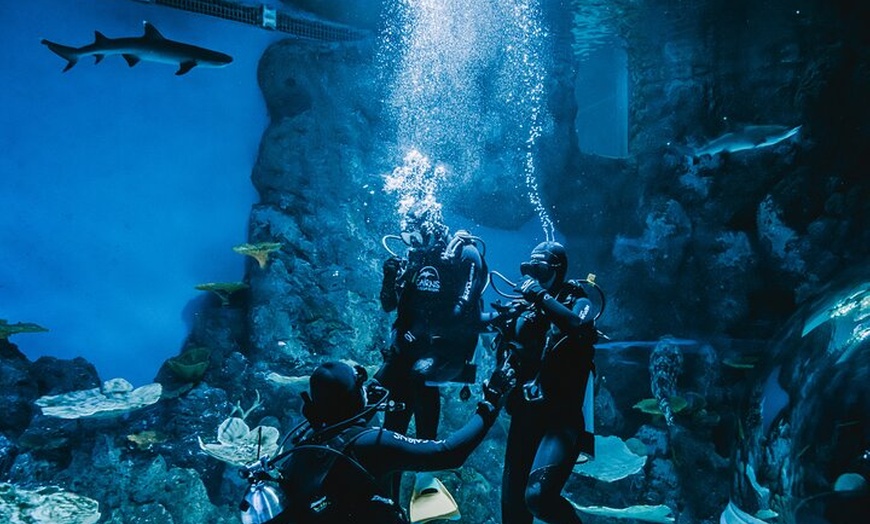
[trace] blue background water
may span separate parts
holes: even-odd
[[[0,318],[15,322],[35,322],[49,329],[47,333],[18,335],[12,340],[31,360],[43,355],[70,358],[82,355],[95,364],[103,380],[121,376],[138,385],[150,382],[163,360],[177,353],[187,333],[188,304],[204,294],[193,287],[204,282],[237,281],[243,278],[244,258],[230,248],[246,241],[248,212],[257,195],[248,179],[268,117],[256,81],[257,62],[266,45],[283,36],[241,24],[125,0],[35,0],[0,3],[4,47],[0,60],[4,96],[0,97],[0,171],[4,180],[0,192]],[[120,56],[110,56],[97,66],[90,57],[63,74],[64,61],[39,43],[42,38],[76,47],[93,43],[95,29],[111,38],[141,36],[143,20],[151,21],[166,38],[217,50],[233,55],[233,63],[222,69],[195,68],[185,76],[175,76],[175,66],[144,61],[131,69]]]
[[[200,283],[242,280],[245,259],[230,248],[247,240],[248,213],[257,196],[249,178],[268,116],[256,79],[257,60],[268,45],[284,35],[206,16],[124,0],[84,0],[73,3],[55,0],[0,4],[0,16],[8,52],[0,53],[0,73],[7,88],[0,102],[3,187],[0,195],[0,318],[11,322],[33,322],[49,329],[47,333],[16,335],[13,342],[32,360],[44,355],[66,358],[82,356],[94,363],[102,379],[124,377],[135,385],[150,383],[163,361],[179,351],[202,293],[193,288]],[[94,29],[111,38],[141,36],[143,20],[151,21],[166,38],[222,51],[234,57],[233,63],[222,69],[195,68],[185,76],[175,76],[175,66],[144,61],[131,69],[120,56],[110,56],[96,66],[89,56],[63,74],[64,61],[39,43],[42,38],[75,47],[92,44]],[[536,218],[515,234],[486,229],[446,210],[445,217],[452,231],[465,228],[486,239],[490,267],[515,280],[519,263],[544,236]],[[490,288],[484,297],[489,302],[499,298]]]

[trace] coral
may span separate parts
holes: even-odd
[[[16,488],[13,484],[0,483],[0,521],[15,524],[95,524],[101,517],[98,502],[83,496],[68,492],[56,487],[42,487],[35,490],[25,490]]]
[[[220,298],[222,306],[228,306],[232,295],[241,290],[246,289],[250,286],[242,282],[221,282],[219,283],[207,283],[196,285],[195,288],[199,290],[210,291],[216,294]]]
[[[36,400],[35,404],[41,407],[44,415],[68,419],[74,419],[92,417],[108,417],[126,413],[156,403],[160,398],[162,391],[162,385],[154,383],[134,389],[130,383],[122,378],[116,378],[103,383],[102,387],[85,390],[70,392],[58,395],[44,396]]]
[[[3,319],[0,319],[0,340],[8,339],[10,336],[22,333],[47,332],[48,329],[33,323],[23,323],[9,324],[7,320]]]
[[[662,505],[650,506],[652,505],[639,505],[622,508],[613,508],[601,506],[580,506],[572,502],[572,505],[579,511],[590,514],[617,519],[627,519],[647,522],[667,524],[675,521],[672,515],[672,511],[668,506]]]
[[[270,426],[259,426],[251,430],[242,418],[230,417],[219,426],[217,433],[217,443],[205,443],[197,436],[200,448],[212,457],[235,466],[243,466],[254,462],[263,456],[274,454],[278,448],[279,433],[278,429]]]
[[[627,477],[641,471],[646,463],[646,456],[641,456],[634,454],[618,436],[601,436],[595,435],[595,459],[576,465],[573,470],[575,473],[610,483]]]
[[[260,268],[265,268],[268,262],[269,256],[272,252],[279,251],[284,244],[281,243],[260,242],[262,243],[250,244],[244,244],[233,247],[234,251],[241,254],[250,256],[257,260]]]
[[[647,398],[636,403],[633,408],[637,409],[644,413],[651,414],[649,415],[664,416],[659,406],[659,401],[654,398]],[[670,408],[674,414],[681,412],[687,407],[688,403],[685,398],[678,396],[673,396],[668,399]]]
[[[280,385],[307,388],[309,380],[309,376],[287,376],[279,374],[275,372],[269,372],[266,378],[269,381]]]
[[[203,376],[208,366],[211,353],[210,349],[206,347],[190,347],[182,351],[180,355],[171,358],[166,361],[167,366],[174,376],[180,380],[187,383],[194,383],[199,381]]]
[[[243,409],[239,401],[234,407],[229,417],[220,424],[217,433],[217,444],[211,443],[207,444],[197,437],[201,449],[213,457],[236,466],[243,466],[251,463],[266,455],[272,455],[277,451],[278,447],[279,432],[277,428],[269,426],[258,426],[252,430],[244,420],[251,412],[263,405],[258,391],[257,398],[249,409]],[[237,412],[240,414],[241,418],[232,416]]]
[[[152,430],[146,430],[139,433],[127,435],[127,440],[133,443],[139,450],[150,450],[156,445],[167,441],[168,437],[164,434],[158,431]]]

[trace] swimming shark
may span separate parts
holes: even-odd
[[[737,131],[726,133],[697,148],[685,148],[686,154],[694,159],[698,159],[705,156],[711,157],[720,153],[732,153],[775,145],[798,134],[802,126],[793,127],[778,125],[749,125]]]
[[[67,64],[63,71],[65,72],[74,67],[80,58],[86,56],[95,56],[95,63],[99,63],[106,55],[122,55],[131,68],[142,60],[162,63],[179,64],[175,75],[183,75],[196,66],[205,67],[224,67],[233,61],[232,57],[223,53],[204,48],[167,39],[147,20],[144,24],[144,33],[143,37],[108,38],[98,31],[95,31],[95,40],[92,44],[77,48],[61,45],[44,39],[40,42],[58,55],[67,60]]]

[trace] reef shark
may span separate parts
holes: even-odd
[[[67,64],[63,71],[69,71],[83,56],[95,56],[95,63],[99,63],[106,55],[121,55],[131,68],[143,60],[153,62],[179,64],[175,75],[183,75],[196,66],[205,67],[224,67],[233,61],[232,57],[223,53],[204,48],[167,39],[147,20],[144,24],[144,35],[140,37],[132,37],[111,39],[96,30],[94,43],[78,48],[61,45],[44,39],[40,42],[58,55],[67,60]]]
[[[694,159],[706,156],[711,157],[720,153],[732,153],[775,145],[798,134],[802,126],[791,127],[779,125],[749,125],[737,131],[724,134],[697,148],[686,148],[686,153]]]

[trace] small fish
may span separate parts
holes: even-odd
[[[224,67],[233,61],[232,57],[223,53],[204,48],[167,39],[151,24],[147,20],[144,24],[144,35],[140,37],[133,37],[112,39],[95,30],[95,43],[78,48],[66,46],[43,39],[41,43],[45,45],[52,51],[66,60],[67,64],[63,71],[69,71],[83,56],[95,56],[95,63],[100,63],[106,55],[121,55],[131,68],[142,61],[178,64],[179,67],[175,74],[182,75],[188,72],[195,66],[206,67]]]

